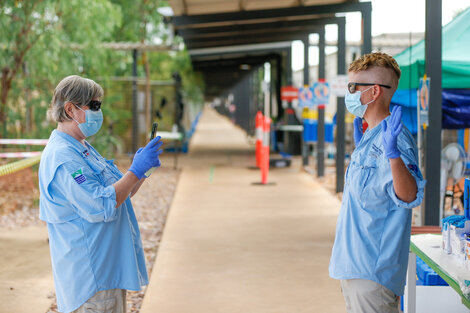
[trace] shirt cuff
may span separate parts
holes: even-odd
[[[104,222],[109,222],[115,220],[117,216],[116,199],[116,194],[115,189],[113,185],[111,185],[104,188],[103,199],[104,197]]]
[[[402,208],[409,209],[415,208],[421,204],[424,196],[424,189],[426,182],[426,180],[417,178],[418,177],[413,176],[415,179],[417,186],[417,191],[416,198],[414,201],[410,202],[409,203],[401,200],[397,197],[395,192],[393,188],[393,183],[391,187],[393,191],[390,193],[393,201],[394,201],[397,206]]]

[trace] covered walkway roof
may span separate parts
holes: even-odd
[[[282,41],[298,39],[300,35],[311,32],[312,27],[319,26],[335,22],[329,19],[334,18],[336,13],[354,12],[358,11],[364,14],[370,14],[370,2],[361,3],[356,0],[294,0],[290,1],[282,0],[234,0],[230,1],[222,0],[171,0],[170,3],[176,15],[172,20],[176,33],[184,38],[188,50],[206,47],[215,47],[256,43]]]
[[[354,0],[211,0],[169,0],[175,15],[172,19],[175,33],[182,37],[192,58],[195,69],[207,72],[214,64],[219,70],[227,65],[233,73],[233,66],[261,64],[271,59],[274,53],[279,54],[290,46],[283,49],[260,45],[255,53],[250,45],[280,42],[290,42],[294,40],[303,40],[308,34],[321,32],[325,25],[339,23],[335,13],[361,12],[364,19],[363,27],[364,37],[364,51],[370,51],[371,44],[370,33],[370,22],[371,6],[370,2],[360,2]],[[227,60],[232,58],[231,62],[214,63],[213,60]],[[238,46],[232,53],[227,52],[227,47]]]

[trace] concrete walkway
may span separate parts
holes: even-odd
[[[328,266],[340,202],[310,176],[299,170],[300,164],[294,164],[291,168],[271,170],[269,180],[277,184],[269,186],[255,186],[251,183],[260,180],[259,172],[247,168],[254,163],[253,147],[248,145],[244,133],[212,110],[206,109],[201,119],[190,148],[190,154],[182,160],[183,169],[146,294],[140,313],[203,313],[222,312],[257,313],[346,312],[338,281],[328,278]]]
[[[24,312],[33,313],[44,313],[48,311],[52,301],[50,297],[53,293],[54,289],[50,259],[47,231],[46,226],[42,227],[33,227],[14,229],[12,230],[0,227],[0,313],[20,313]]]

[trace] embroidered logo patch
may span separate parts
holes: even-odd
[[[86,181],[86,177],[83,174],[82,169],[80,169],[75,172],[71,174],[71,175],[75,181],[79,184],[81,184]]]
[[[86,158],[90,155],[88,151],[89,150],[85,150],[81,153],[84,155],[82,156]]]

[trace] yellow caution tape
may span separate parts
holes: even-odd
[[[34,165],[40,162],[41,155],[21,160],[3,165],[0,166],[0,176],[8,175],[9,174],[20,171],[21,170]]]

